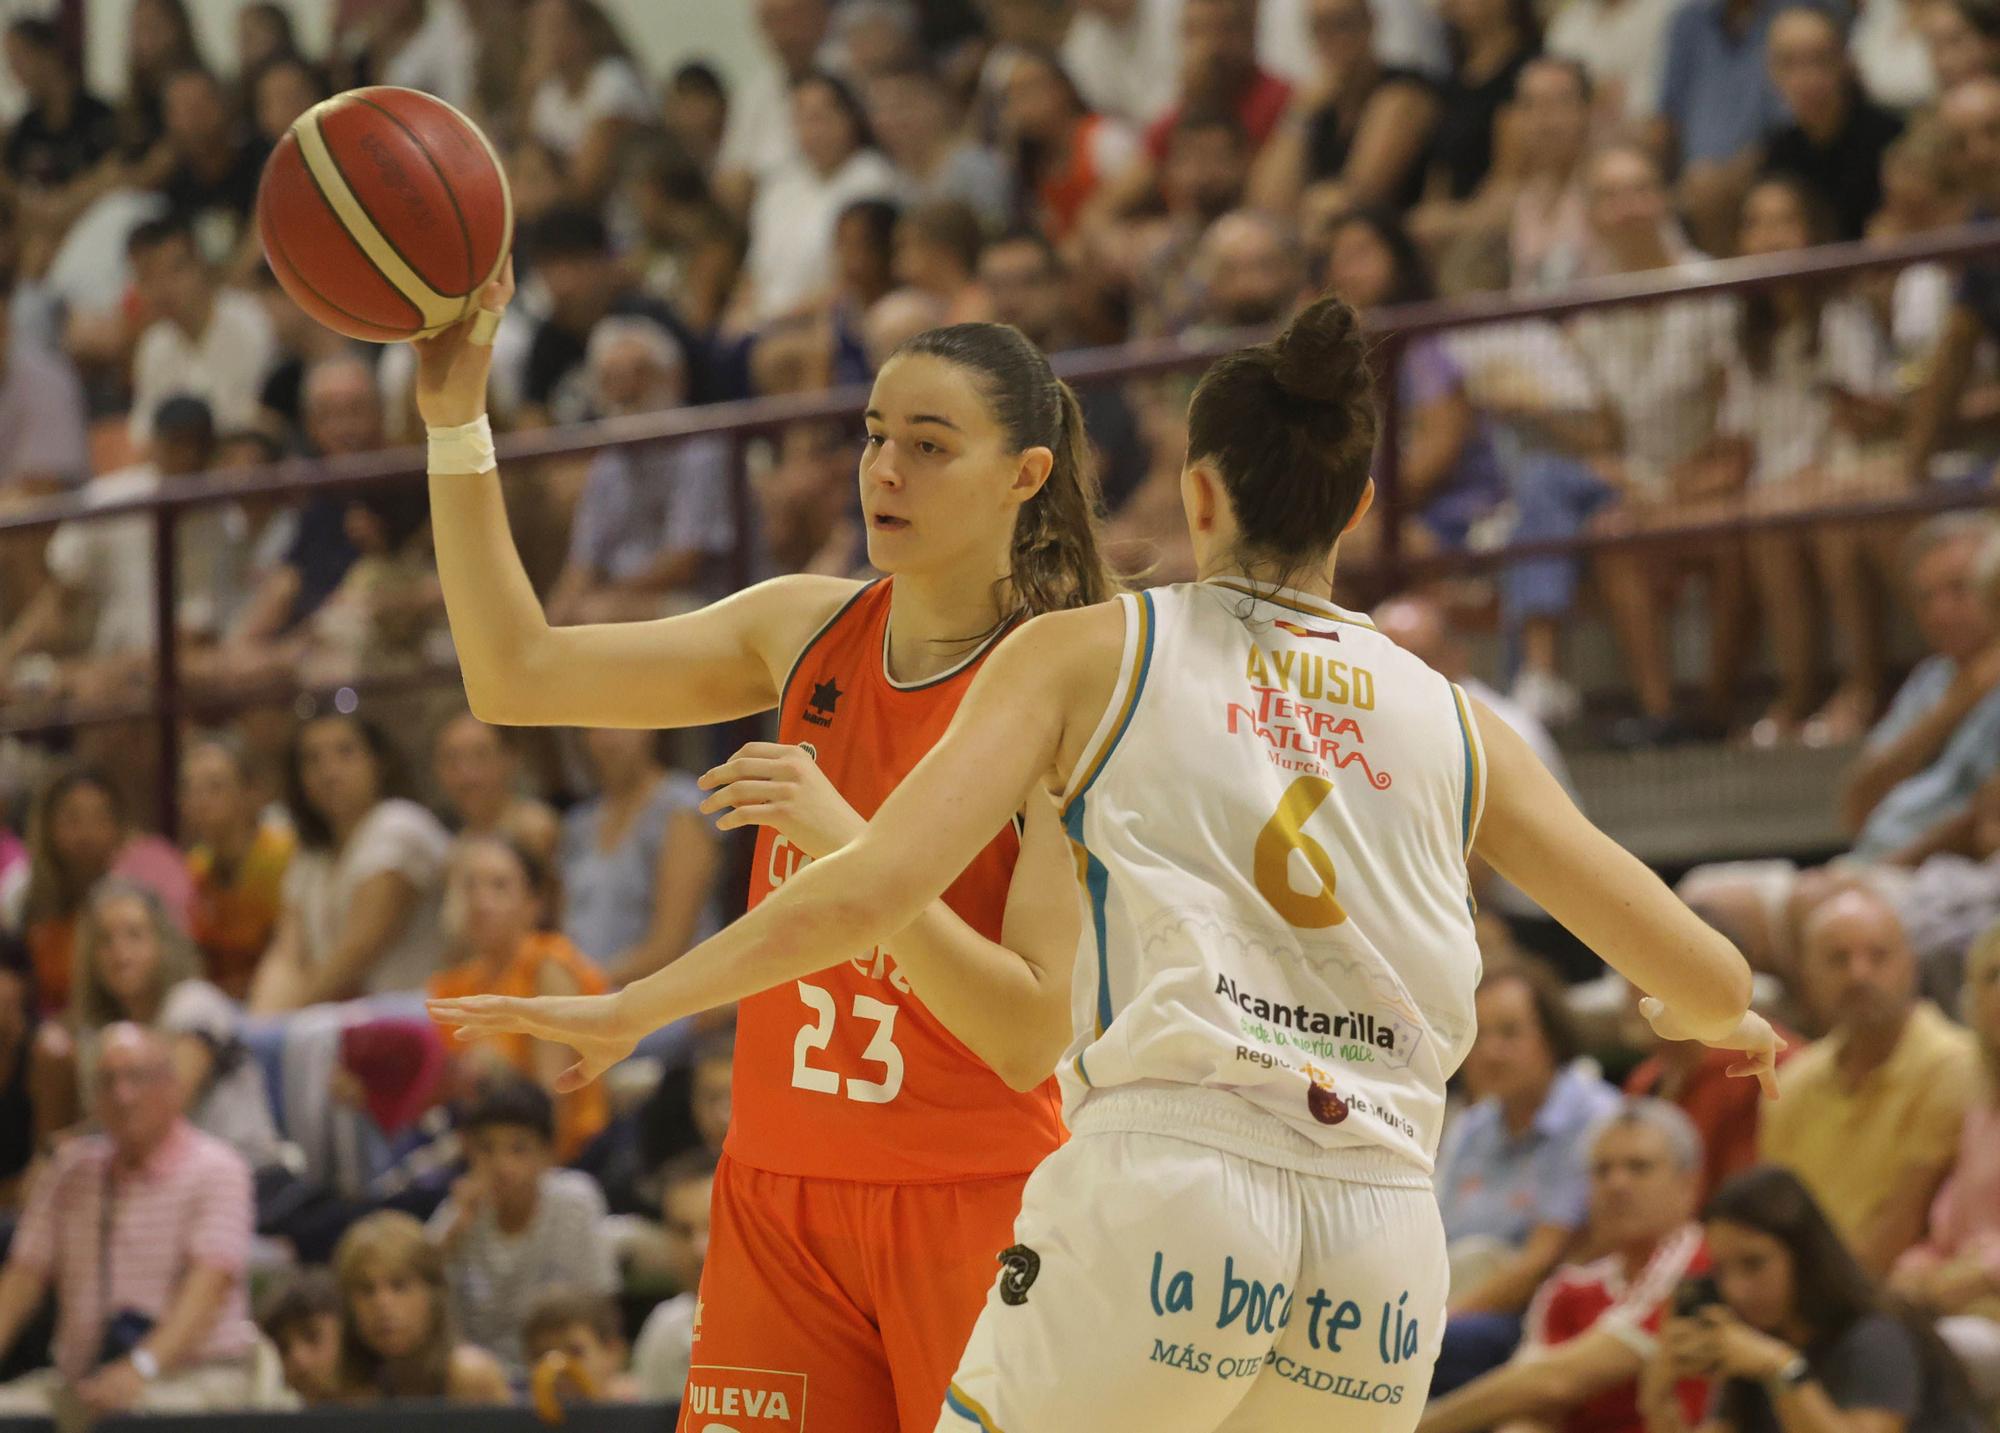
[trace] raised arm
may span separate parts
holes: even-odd
[[[610,997],[524,1001],[488,995],[431,1003],[437,1018],[470,1030],[515,1030],[571,1044],[582,1056],[564,1088],[586,1083],[628,1053],[641,1035],[677,1019],[802,977],[826,966],[829,952],[862,951],[907,928],[933,902],[1023,805],[1058,784],[1110,700],[1123,637],[1123,614],[1114,607],[1100,607],[1039,617],[1004,641],[983,666],[944,737],[891,795],[857,839],[804,867],[747,915],[663,970]],[[1005,947],[984,941],[962,948],[968,958],[994,964],[999,979],[1027,962]]]
[[[739,718],[774,706],[790,665],[810,637],[855,589],[845,579],[799,576],[776,578],[699,611],[658,621],[551,628],[521,561],[510,528],[496,470],[440,472],[435,459],[429,482],[438,573],[470,707],[492,724],[655,728],[701,725]],[[433,431],[478,423],[486,416],[486,389],[492,354],[490,343],[474,342],[477,316],[434,338],[418,342],[417,407]],[[511,272],[486,291],[485,311],[498,313],[512,294]]]
[[[1749,1012],[1752,971],[1732,944],[1694,914],[1654,873],[1588,821],[1522,739],[1481,704],[1473,703],[1488,762],[1487,803],[1475,845],[1479,854],[1620,973],[1668,1008],[1683,1037],[1718,1042],[1762,1022]]]

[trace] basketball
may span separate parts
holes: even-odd
[[[433,334],[464,318],[509,255],[513,224],[510,189],[498,154],[481,130],[459,110],[426,92],[378,85],[344,92],[306,109],[275,147],[262,172],[257,202],[259,234],[267,260],[283,289],[302,309],[327,327],[353,338],[385,344]]]

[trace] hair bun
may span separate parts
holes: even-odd
[[[1330,297],[1318,300],[1302,312],[1275,342],[1274,378],[1281,390],[1292,399],[1323,404],[1346,404],[1366,390],[1370,382],[1367,353],[1356,311],[1342,299]]]

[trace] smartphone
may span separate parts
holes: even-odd
[[[1674,1316],[1681,1318],[1693,1317],[1704,1309],[1722,1303],[1718,1284],[1712,1275],[1705,1273],[1684,1278],[1676,1288],[1672,1305]]]

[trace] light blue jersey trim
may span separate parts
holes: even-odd
[[[1065,817],[1066,834],[1084,858],[1083,883],[1089,901],[1091,928],[1096,945],[1098,973],[1096,1011],[1096,1032],[1100,1037],[1111,1023],[1114,1016],[1108,978],[1108,935],[1107,924],[1108,870],[1084,843],[1085,802],[1080,793],[1069,807]]]

